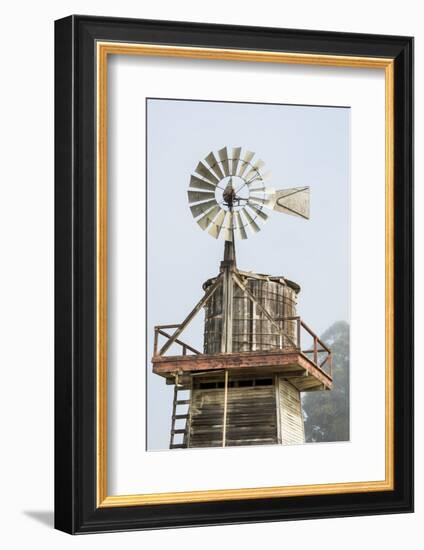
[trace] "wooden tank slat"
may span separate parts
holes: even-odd
[[[232,351],[237,352],[263,350],[270,350],[280,348],[280,337],[276,328],[257,308],[241,289],[236,284],[233,289],[233,328]],[[291,317],[296,316],[296,308],[298,288],[285,284],[284,279],[270,280],[265,277],[260,278],[244,276],[243,280],[252,294],[270,314],[274,318]],[[221,353],[222,317],[222,289],[218,289],[212,297],[205,308],[204,354],[210,354]],[[296,335],[296,326],[294,321],[280,322],[280,327],[294,340]],[[289,340],[283,337],[283,345],[287,345]]]

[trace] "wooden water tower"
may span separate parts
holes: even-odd
[[[223,237],[225,241],[224,257],[218,275],[203,284],[204,295],[181,324],[155,326],[153,371],[174,386],[170,442],[170,449],[180,448],[276,444],[296,444],[304,442],[304,425],[301,406],[301,392],[332,389],[331,351],[297,314],[297,298],[301,287],[282,276],[272,276],[238,270],[236,262],[235,238],[247,238],[249,232],[256,233],[268,217],[266,208],[309,219],[309,188],[294,188],[276,191],[265,186],[267,175],[262,172],[264,161],[254,160],[254,153],[246,152],[242,157],[241,148],[234,148],[230,156],[225,148],[218,151],[219,161],[212,152],[205,159],[206,163],[199,163],[191,180],[188,195],[192,213],[200,227],[216,238]],[[203,308],[205,312],[203,353],[179,338],[185,329]],[[163,345],[159,345],[160,338],[165,338]]]

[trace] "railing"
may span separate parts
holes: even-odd
[[[331,377],[333,376],[332,354],[331,350],[326,345],[302,319],[298,316],[288,317],[276,318],[275,321],[280,322],[294,321],[296,323],[295,340],[296,348],[312,362],[313,362],[315,366],[322,370]],[[302,328],[312,339],[312,349],[302,350]]]
[[[332,378],[333,373],[332,356],[332,352],[326,345],[299,316],[273,318],[274,324],[281,323],[283,326],[280,328],[281,332],[280,344],[279,349],[289,350],[294,349],[301,353],[318,368],[328,375]],[[179,331],[181,324],[170,324],[166,325],[155,326],[154,331],[154,356],[162,356],[168,348],[167,343],[176,344],[182,348],[182,355],[187,355],[187,352],[197,355],[202,353],[173,335]],[[304,333],[308,334],[312,339],[312,349],[306,349],[302,350],[302,337]],[[296,326],[294,338],[286,332],[288,330],[283,328],[287,322],[294,322]],[[164,336],[167,340],[164,346],[159,349],[159,336]],[[175,329],[174,334],[168,333],[165,329]],[[291,346],[283,345],[286,340],[290,340]]]
[[[173,335],[168,333],[163,329],[178,329],[180,326],[180,324],[167,324],[169,325],[154,326],[154,356],[163,355],[158,351],[159,335],[164,336],[168,340],[172,340]],[[174,343],[182,347],[182,355],[187,355],[187,350],[197,355],[202,353],[179,339],[175,339],[173,343]]]

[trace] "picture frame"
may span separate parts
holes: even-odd
[[[413,39],[409,37],[141,20],[73,15],[55,22],[55,528],[72,534],[147,529],[411,512],[413,508]],[[385,80],[385,345],[385,479],[377,481],[367,479],[355,482],[243,488],[140,494],[108,495],[107,470],[107,317],[108,215],[107,192],[108,157],[107,140],[108,99],[108,58],[117,54],[124,56],[147,55],[151,57],[262,63],[302,66],[382,69]]]

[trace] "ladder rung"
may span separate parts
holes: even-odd
[[[183,405],[190,404],[190,400],[188,399],[186,400],[176,400],[175,403],[177,405]]]
[[[187,419],[189,415],[187,414],[174,414],[172,417],[172,419],[176,420],[181,419]]]
[[[186,430],[185,431],[185,427],[184,429],[173,429],[171,430],[171,434],[184,434]]]
[[[170,450],[171,449],[186,448],[186,445],[184,444],[171,444],[170,446]]]

